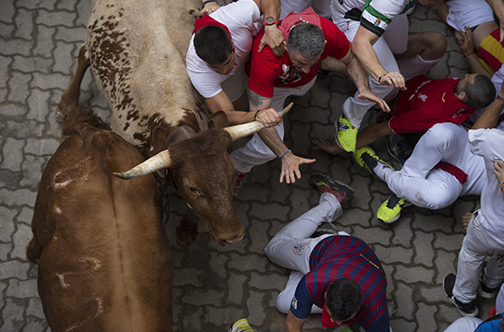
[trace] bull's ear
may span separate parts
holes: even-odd
[[[151,146],[152,148],[150,154],[149,152],[149,156],[152,156],[164,150],[168,147],[167,138],[169,134],[167,130],[162,126],[157,126],[152,130],[150,140],[151,138]]]
[[[223,111],[218,111],[216,112],[211,114],[208,118],[208,128],[225,128],[225,127],[229,126],[229,121],[227,116],[225,112]]]

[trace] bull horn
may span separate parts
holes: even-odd
[[[171,163],[171,160],[168,149],[162,151],[141,163],[128,171],[120,173],[114,171],[114,175],[120,178],[125,179],[132,179],[140,177],[146,175],[150,174],[160,169],[170,167]]]
[[[264,126],[261,122],[257,121],[251,121],[253,122],[246,123],[225,128],[223,129],[230,134],[233,142],[241,138],[251,135],[264,128]],[[292,102],[283,109],[279,114],[282,118],[292,107],[294,102]]]

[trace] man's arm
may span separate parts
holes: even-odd
[[[494,13],[498,18],[500,23],[500,41],[501,43],[504,39],[504,3],[500,0],[486,0],[486,1],[490,6],[492,9]]]
[[[478,129],[495,128],[498,122],[500,114],[504,108],[504,90],[503,92],[504,85],[504,81],[503,81],[500,92],[497,97],[491,105],[484,111],[473,125],[472,129]]]
[[[283,34],[277,26],[276,23],[272,25],[268,25],[264,27],[265,33],[263,37],[259,46],[258,52],[261,52],[265,45],[270,47],[276,56],[283,56],[285,52],[286,48],[286,42]],[[264,18],[271,16],[275,18],[278,23],[280,14],[280,0],[254,0],[260,11],[263,14]]]
[[[289,332],[298,332],[302,331],[302,328],[308,319],[308,317],[304,319],[300,319],[294,316],[294,315],[289,309],[289,312],[286,319],[286,331]]]
[[[385,101],[375,94],[369,89],[368,76],[367,72],[363,68],[359,60],[353,54],[351,48],[345,57],[340,60],[342,62],[346,65],[348,74],[356,86],[359,92],[358,99],[367,99],[379,105],[383,111],[387,112],[391,111],[388,105]]]
[[[217,3],[217,1],[210,1],[212,2],[207,2],[207,4],[205,4],[200,12],[201,15],[205,14],[210,14],[220,8],[220,7]],[[206,0],[202,0],[202,4],[204,4]]]
[[[301,174],[299,170],[299,165],[306,163],[312,163],[316,161],[315,159],[307,159],[296,156],[289,150],[279,136],[274,128],[265,128],[257,132],[261,138],[277,157],[282,157],[282,167],[279,181],[282,183],[285,176],[286,184],[294,183],[296,178],[301,179]],[[250,107],[251,114],[261,110],[263,110],[271,106],[272,99],[258,95],[258,94],[249,89]]]
[[[282,122],[281,118],[275,110],[271,108],[264,109],[258,113],[253,112],[234,110],[233,104],[223,89],[222,91],[215,96],[210,98],[206,98],[205,101],[212,114],[218,111],[224,111],[226,114],[230,125],[246,123],[256,120],[261,122],[266,127],[276,126]]]
[[[393,72],[387,73],[379,61],[377,56],[373,48],[374,43],[379,39],[379,36],[361,26],[358,29],[356,34],[352,43],[352,50],[366,71],[369,74],[382,85],[389,85],[396,88],[405,89],[405,83],[404,78],[399,72]]]

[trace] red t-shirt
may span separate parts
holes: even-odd
[[[460,124],[472,113],[477,110],[463,103],[454,95],[459,78],[455,79],[451,78],[445,79],[432,79],[422,75],[408,81],[406,91],[400,93],[396,108],[389,123],[390,127],[394,133],[400,134],[426,131],[436,123],[451,122]]]
[[[340,59],[346,56],[350,50],[351,45],[344,33],[339,30],[332,22],[324,18],[320,17],[321,26],[325,39],[327,42],[319,61],[311,68],[310,72],[306,74],[298,71],[292,63],[287,51],[282,57],[276,57],[271,49],[267,46],[258,54],[258,48],[261,40],[264,34],[264,28],[260,31],[254,39],[251,55],[251,60],[248,61],[246,70],[250,78],[247,86],[254,92],[264,97],[273,98],[273,87],[295,87],[305,85],[315,78],[318,69],[319,63],[330,55],[337,59]]]

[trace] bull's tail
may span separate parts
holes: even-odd
[[[64,125],[62,131],[62,137],[66,136],[72,133],[77,125],[81,123],[88,123],[100,129],[110,130],[109,126],[97,116],[91,108],[78,104],[80,93],[80,86],[84,75],[87,69],[90,65],[89,60],[86,55],[85,45],[82,45],[79,52],[78,63],[74,76],[69,85],[63,94],[58,105],[59,115],[60,120],[64,121]]]

